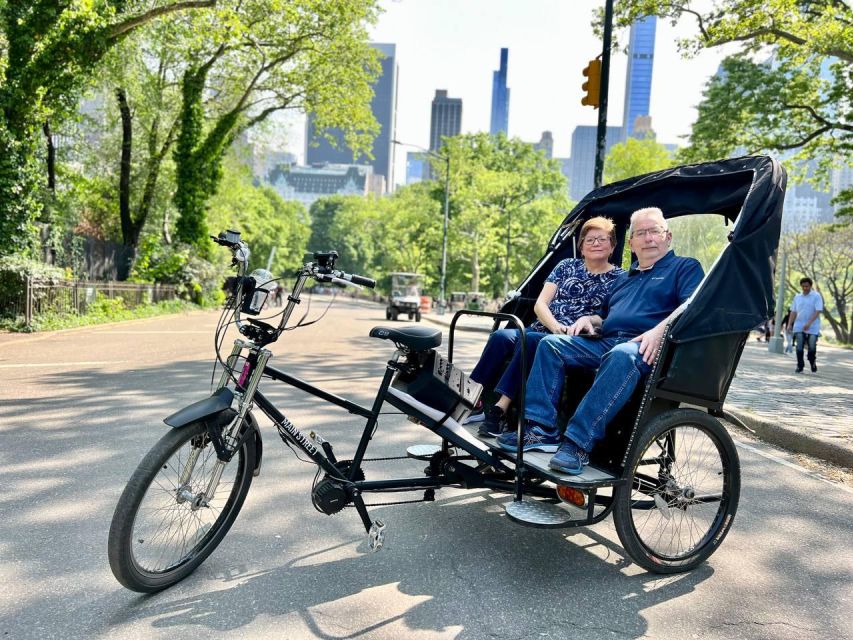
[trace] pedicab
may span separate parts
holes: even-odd
[[[386,524],[371,517],[366,495],[415,490],[428,503],[444,487],[505,493],[508,520],[533,527],[573,527],[594,525],[612,513],[617,534],[628,556],[644,569],[661,574],[688,571],[706,560],[722,543],[733,523],[739,500],[740,470],[736,447],[722,424],[725,397],[751,329],[772,313],[774,259],[779,239],[786,174],[775,159],[759,156],[683,166],[628,179],[592,191],[568,214],[551,239],[542,258],[517,289],[517,294],[496,313],[461,309],[451,321],[446,357],[440,353],[441,331],[420,325],[372,328],[369,336],[394,343],[395,352],[387,364],[372,407],[365,407],[321,389],[271,364],[268,346],[283,334],[308,280],[374,286],[373,280],[337,269],[335,252],[318,253],[298,271],[288,302],[276,325],[258,319],[270,274],[258,270],[247,276],[249,245],[235,232],[224,232],[214,241],[230,249],[240,277],[220,326],[235,322],[243,337],[235,340],[215,393],[164,418],[170,428],[139,464],[118,502],[109,532],[108,553],[113,574],[128,588],[143,592],[160,591],[186,577],[217,547],[237,517],[252,482],[261,471],[262,437],[255,413],[266,414],[287,447],[319,467],[310,498],[317,511],[330,515],[354,506],[366,530],[369,550],[382,548]],[[658,205],[669,219],[691,214],[716,215],[731,226],[727,244],[696,290],[667,327],[651,373],[630,402],[611,423],[581,475],[570,476],[548,469],[549,454],[502,450],[463,422],[483,390],[453,363],[453,341],[458,322],[468,316],[483,316],[521,328],[533,318],[533,304],[546,276],[561,259],[576,255],[579,229],[588,217],[603,215],[615,220],[619,242],[614,255],[620,256],[632,210]],[[262,378],[291,385],[317,398],[317,408],[334,405],[366,420],[356,451],[344,458],[323,435],[301,432],[259,387]],[[437,436],[438,443],[409,446],[405,455],[426,462],[422,476],[369,480],[365,455],[372,438],[383,437],[377,423],[386,402]],[[575,380],[561,410],[569,416],[585,389]]]

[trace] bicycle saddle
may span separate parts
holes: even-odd
[[[440,346],[442,341],[442,336],[440,330],[421,326],[406,326],[399,328],[379,327],[372,328],[368,336],[392,341],[413,351],[422,351]]]

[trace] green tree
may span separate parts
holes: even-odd
[[[567,203],[565,197],[566,183],[557,162],[548,159],[531,145],[520,140],[480,133],[447,138],[441,152],[450,156],[451,214],[448,255],[448,291],[457,285],[478,292],[482,284],[494,291],[506,290],[529,270],[545,249],[545,241],[538,247],[531,247],[531,241],[542,237],[531,232],[541,224],[544,204],[549,203],[546,219],[552,234]],[[433,174],[438,176],[437,184],[442,185],[446,163],[433,158]]]
[[[387,221],[383,221],[375,200],[361,196],[350,196],[336,195],[316,200],[310,208],[311,230],[309,245],[309,251],[323,251],[334,250],[339,253],[339,266],[346,271],[374,276],[381,259],[382,239]]]
[[[681,161],[710,160],[728,156],[740,147],[752,152],[794,152],[797,160],[818,159],[817,183],[826,185],[829,169],[835,164],[853,164],[853,6],[841,0],[714,0],[697,9],[690,3],[665,0],[628,0],[616,4],[615,19],[617,26],[626,26],[641,16],[654,15],[674,21],[684,18],[695,23],[696,35],[679,42],[684,55],[693,55],[703,49],[726,45],[739,47],[739,51],[723,60],[722,72],[709,81],[690,138],[690,145],[678,156]],[[853,196],[848,188],[837,200],[848,216],[853,212]]]
[[[613,145],[610,150],[605,160],[604,171],[604,183],[610,183],[667,168],[673,165],[673,157],[671,152],[664,146],[652,138],[629,138],[624,142]]]
[[[254,186],[251,170],[229,154],[223,165],[222,188],[217,196],[211,200],[207,215],[207,223],[212,230],[217,232],[227,229],[238,229],[251,246],[250,269],[266,268],[269,256],[273,255],[271,271],[276,274],[291,274],[300,266],[308,245],[310,224],[307,211],[301,203],[283,200],[270,186]]]
[[[0,235],[7,239],[0,250],[0,254],[28,248],[33,235],[32,224],[41,211],[40,185],[47,183],[39,155],[42,131],[50,132],[50,122],[62,119],[75,111],[79,92],[108,51],[130,34],[158,18],[196,9],[205,9],[214,5],[216,0],[129,2],[122,0],[101,0],[93,3],[71,0],[51,0],[40,2],[0,2],[0,148],[4,149],[0,157]]]
[[[251,0],[231,3],[214,14],[186,16],[186,39],[190,43],[192,34],[197,35],[188,53],[190,63],[183,75],[180,129],[174,153],[177,170],[176,205],[181,213],[176,227],[177,237],[205,251],[207,233],[204,215],[205,202],[216,192],[221,178],[222,157],[237,136],[281,110],[299,109],[313,113],[318,128],[339,127],[344,133],[345,143],[357,153],[366,150],[379,128],[370,110],[371,84],[379,70],[376,50],[369,46],[368,26],[376,20],[376,0]]]

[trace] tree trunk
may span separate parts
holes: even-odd
[[[56,182],[56,174],[55,170],[56,160],[56,150],[53,141],[49,123],[47,120],[43,124],[43,131],[46,139],[47,151],[47,184],[48,188],[51,192],[55,192]]]
[[[471,260],[471,269],[472,273],[471,284],[471,292],[479,292],[480,273],[479,254],[477,245],[475,242]]]
[[[121,116],[122,132],[119,187],[119,210],[122,233],[122,240],[125,250],[122,254],[117,269],[117,279],[121,281],[128,278],[136,255],[139,233],[138,227],[133,222],[130,209],[130,191],[132,144],[132,117],[127,100],[126,91],[122,88],[117,88],[116,95]]]

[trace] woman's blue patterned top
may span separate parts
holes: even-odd
[[[557,291],[554,298],[549,305],[549,309],[559,323],[569,326],[582,316],[595,313],[603,303],[615,278],[625,272],[620,266],[604,273],[592,274],[587,270],[583,258],[568,258],[558,263],[545,282],[557,284]],[[549,332],[537,318],[530,326],[531,331]]]

